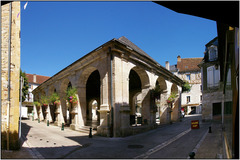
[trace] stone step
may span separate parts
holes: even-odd
[[[91,127],[92,129],[92,135],[96,134],[97,132],[98,131],[92,128],[94,127],[88,126],[82,126],[77,129],[79,132],[88,133],[89,135],[90,129]]]

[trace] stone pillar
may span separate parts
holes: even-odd
[[[40,121],[44,120],[43,111],[42,113],[43,108],[42,110],[43,106],[40,106],[40,108],[38,112],[39,113],[39,117]]]
[[[66,93],[65,95],[64,91],[61,91],[59,95],[60,97],[61,108],[59,109],[61,109],[60,112],[61,113],[62,113],[63,122],[61,123],[66,123],[67,117],[66,112],[67,114],[67,110],[66,99],[65,101]]]
[[[70,124],[70,128],[74,130],[77,130],[75,129],[79,128],[78,115],[78,103],[72,103],[71,116],[72,114],[72,121],[71,122],[73,123]]]
[[[36,105],[33,106],[34,119],[38,119],[38,114]]]
[[[143,123],[144,125],[152,123],[151,122],[151,117],[150,110],[151,112],[150,106],[151,108],[150,103],[150,93],[149,88],[144,88],[146,89],[142,89],[142,115]]]
[[[110,111],[109,109],[109,105],[105,104],[103,104],[100,106],[100,110],[97,111],[100,113],[100,126],[97,127],[97,133],[100,135],[105,136],[109,136],[109,118],[110,114],[109,116]]]
[[[77,94],[78,101],[77,108],[78,115],[77,113],[78,118],[77,118],[78,120],[77,121],[79,126],[84,126],[86,123],[87,118],[86,115],[87,104],[86,103],[86,87],[82,87],[84,86],[80,87],[77,87],[78,96]]]
[[[56,104],[56,111],[55,109],[56,121],[54,123],[55,125],[59,126],[63,125],[61,124],[65,122],[64,121],[62,114],[61,104]]]
[[[120,107],[120,114],[121,126],[120,131],[121,135],[119,136],[124,136],[131,135],[130,124],[130,109],[129,105],[124,105]]]

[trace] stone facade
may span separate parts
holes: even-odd
[[[20,63],[20,20],[21,16],[17,17],[17,15],[20,11],[20,2],[11,2],[1,6],[1,35],[1,95],[1,125],[1,133],[2,135],[1,144],[2,149],[16,149],[19,147],[18,142],[18,137],[19,115],[19,85]],[[10,102],[8,99],[8,76],[8,63],[9,47],[8,46],[10,41],[11,45],[10,52],[11,53],[10,66]],[[9,42],[9,26],[11,27],[11,37]],[[11,16],[11,22],[11,26],[10,23],[10,14]],[[10,4],[11,6],[11,14],[10,13]]]
[[[115,137],[133,135],[156,127],[156,113],[157,109],[152,91],[158,81],[163,92],[160,96],[161,112],[160,116],[161,124],[179,120],[180,114],[181,100],[180,100],[182,80],[177,77],[160,65],[148,55],[125,37],[117,39],[112,39],[75,62],[56,74],[33,91],[35,99],[39,100],[42,95],[50,96],[54,89],[60,96],[61,104],[55,108],[60,112],[55,111],[57,118],[54,123],[60,125],[70,123],[70,128],[77,130],[92,123],[92,116],[91,112],[93,107],[93,101],[97,102],[98,113],[97,128],[97,134],[104,136],[113,136]],[[66,104],[65,91],[70,84],[77,89],[78,104]],[[166,100],[172,91],[176,91],[179,95],[173,103],[172,111],[170,113]],[[41,120],[51,120],[51,111],[49,104],[46,110],[42,110],[43,106],[39,106]],[[44,119],[42,114],[46,114]]]
[[[218,53],[218,38],[216,37],[208,43],[206,44],[206,48],[205,55],[203,60],[200,64],[201,70],[203,77],[202,76],[203,96],[203,101],[202,99],[203,106],[202,117],[204,121],[209,121],[214,119],[214,117],[216,118],[220,118],[222,113],[223,113],[224,104],[224,100],[228,102],[229,101],[231,101],[232,93],[230,92],[224,96],[223,91],[223,82],[220,81],[220,63]],[[230,87],[231,83],[231,72],[228,72],[228,74],[226,77],[226,82],[227,80],[226,86]]]

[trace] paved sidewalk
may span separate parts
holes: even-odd
[[[13,150],[15,151],[11,150],[10,151],[6,150],[1,150],[1,159],[36,159],[35,155],[34,155],[29,147],[30,146],[27,146],[26,142],[24,142],[21,148],[19,149],[21,150]]]
[[[208,130],[202,137],[200,141],[194,150],[196,155],[195,154],[195,159],[210,159],[223,158],[222,141],[222,132],[221,123],[217,122],[212,122],[211,126],[212,128],[212,133],[208,133]],[[17,151],[10,151],[2,150],[1,153],[2,153],[1,158],[4,159],[43,159],[42,155],[32,146],[37,145],[34,143],[36,142],[31,140],[35,138],[35,137],[30,134],[29,135],[27,131],[22,133],[28,136],[26,137],[22,136],[22,140],[23,144],[21,149]],[[110,144],[110,146],[113,150],[113,147],[111,147],[114,143],[112,144],[108,142],[108,138],[100,137],[94,137],[93,139],[89,139],[86,133],[85,134],[74,131],[67,129],[66,128],[66,132],[58,132],[58,134],[63,135],[67,134],[66,135],[70,133],[77,136],[81,135],[85,137],[86,138],[81,138],[81,142],[84,144],[91,141],[91,143],[97,143],[101,144],[102,139],[104,139],[106,143]],[[79,147],[85,147],[80,144],[76,145],[76,142],[72,142],[73,141],[64,139],[64,142],[58,141],[65,144],[63,145],[65,146],[58,146],[62,148],[58,148],[59,150],[63,149],[64,151],[68,150],[68,148],[65,148],[68,144],[68,143],[72,145],[75,144],[73,147],[74,147],[79,150]],[[111,139],[111,141],[121,141],[125,139],[126,142],[130,142],[131,136],[130,137],[122,138]],[[60,128],[55,126],[49,126],[49,131],[55,132],[57,130],[55,129],[60,130]],[[37,126],[42,127],[47,125],[45,123],[41,123],[33,122],[29,121],[29,123],[35,123],[34,126]],[[48,142],[48,147],[56,147],[57,144],[52,143]],[[42,146],[41,145],[42,142],[38,141],[38,146]],[[149,133],[145,133],[146,135],[155,131],[150,131]],[[57,138],[57,134],[55,138],[53,136],[51,140]],[[139,149],[139,154],[142,153]],[[141,138],[141,135],[134,135],[136,136],[140,136]],[[71,149],[75,150],[73,148],[69,148],[70,149]],[[69,156],[68,154],[65,156]],[[70,157],[67,158],[71,158],[71,155]]]
[[[200,146],[195,154],[195,159],[202,159],[206,158],[211,159],[220,159],[224,158],[223,155],[223,151],[222,134],[222,127],[221,122],[213,121],[211,125],[211,129],[212,133],[207,132],[205,137]]]

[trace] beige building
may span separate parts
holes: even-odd
[[[34,117],[37,118],[36,111],[32,110],[34,109],[33,104],[34,100],[34,96],[32,92],[35,88],[36,88],[42,83],[51,77],[39,75],[33,74],[26,74],[26,76],[28,80],[28,84],[29,86],[28,91],[28,95],[26,95],[26,98],[24,102],[22,102],[22,106],[21,115],[22,118],[28,118],[30,114],[31,116],[33,112],[34,113]]]
[[[18,137],[19,137],[18,133],[19,123],[19,86],[20,64],[20,20],[21,16],[17,17],[17,15],[20,11],[20,2],[10,2],[6,3],[1,2],[1,62],[1,149],[18,149],[19,147]]]
[[[182,92],[181,99],[181,106],[183,111],[184,109],[185,114],[193,114],[198,113],[196,114],[201,114],[202,110],[202,94],[201,75],[201,71],[198,65],[202,60],[204,58],[181,58],[179,55],[177,58],[177,64],[175,65],[169,66],[169,62],[166,62],[166,68],[169,68],[172,73],[173,73],[183,80],[189,83],[192,89],[188,92]]]
[[[39,100],[43,95],[50,96],[53,92],[57,92],[60,96],[61,103],[56,105],[37,106],[38,115],[41,121],[48,121],[59,126],[63,123],[70,126],[72,129],[79,130],[84,127],[91,126],[94,119],[97,120],[97,134],[104,136],[112,136],[117,137],[131,135],[155,128],[156,126],[156,116],[157,108],[155,103],[155,99],[153,95],[153,90],[157,84],[160,84],[161,91],[160,99],[161,103],[160,110],[160,124],[169,123],[172,121],[178,121],[180,117],[181,100],[180,100],[182,80],[160,65],[146,53],[126,38],[122,37],[118,39],[112,39],[73,63],[40,85],[33,91],[35,99]],[[74,86],[77,90],[77,95],[78,103],[66,103],[66,89]],[[179,96],[173,101],[172,109],[167,103],[167,99],[172,92],[176,92]],[[93,113],[94,107],[98,113]]]

